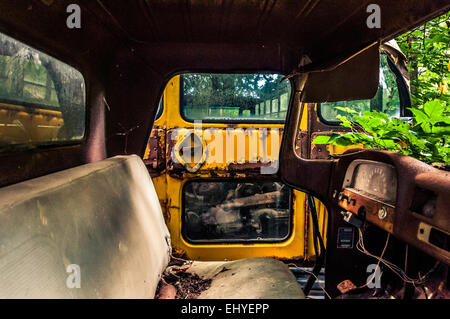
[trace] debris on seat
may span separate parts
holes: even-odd
[[[197,297],[199,299],[304,299],[305,297],[301,287],[287,265],[280,261],[272,258],[264,257],[256,257],[237,260],[218,262],[194,261],[187,271],[202,278],[211,280],[210,286]]]
[[[203,279],[197,275],[186,271],[190,268],[189,261],[187,264],[178,266],[178,265],[169,266],[164,272],[157,288],[156,294],[158,299],[195,299],[204,291],[208,289],[211,285],[211,279]]]

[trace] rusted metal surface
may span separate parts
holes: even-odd
[[[346,211],[350,212],[380,227],[388,232],[392,233],[393,229],[393,225],[395,213],[395,207],[384,203],[379,201],[373,200],[363,195],[359,194],[354,190],[346,189],[342,192],[346,197],[339,201],[339,205]],[[386,216],[382,217],[379,216],[379,211],[384,208],[386,211]],[[346,200],[348,198],[352,199],[350,201]]]
[[[232,163],[228,164],[228,166],[227,171],[231,174],[235,173],[236,172],[245,172],[246,175],[250,177],[260,177],[261,175],[261,168],[264,167],[270,167],[272,163],[263,163],[260,162],[256,163],[246,163],[240,164]],[[272,174],[275,175],[277,174]]]
[[[343,281],[337,285],[337,289],[343,294],[347,293],[348,292],[357,288],[353,283],[353,282],[349,280],[345,280]]]
[[[329,277],[327,290],[336,292],[336,285],[341,281],[346,279],[343,274],[355,272],[355,265],[368,262],[361,256],[355,255],[356,249],[342,250],[336,249],[339,227],[349,227],[342,220],[339,213],[342,209],[338,205],[340,201],[332,196],[334,190],[340,191],[344,180],[347,169],[351,162],[357,159],[363,159],[377,161],[395,166],[398,175],[397,198],[395,214],[393,222],[393,235],[398,239],[445,263],[450,265],[450,252],[441,249],[418,239],[419,226],[422,222],[450,233],[450,229],[443,228],[448,219],[448,206],[437,208],[432,218],[428,218],[414,212],[411,206],[418,186],[417,179],[421,180],[419,183],[421,187],[430,187],[423,184],[420,176],[425,176],[428,181],[441,179],[440,186],[433,189],[439,199],[445,202],[448,197],[448,191],[443,180],[450,180],[450,173],[436,169],[418,160],[393,152],[372,150],[360,150],[358,151],[349,151],[341,156],[335,167],[330,190],[329,199],[331,210],[331,225],[328,238],[327,261],[326,271]],[[352,258],[354,257],[351,263],[341,263],[338,259]],[[404,262],[403,250],[400,255],[396,256],[398,262]],[[381,250],[385,240],[380,240],[377,247]],[[409,266],[421,262],[417,259],[409,262]],[[363,274],[365,270],[361,266],[360,270]],[[386,236],[384,231],[382,236]]]
[[[152,130],[151,135],[148,142],[146,153],[144,156],[144,161],[152,177],[158,176],[165,168],[166,164],[165,157],[165,129],[160,128],[156,126]]]
[[[193,173],[213,176],[219,174],[223,177],[228,176],[232,177],[237,175],[235,174],[243,174],[248,177],[261,177],[261,169],[270,167],[274,168],[274,174],[265,174],[265,176],[276,176],[276,167],[278,167],[278,154],[271,154],[272,161],[267,162],[263,162],[260,158],[255,162],[247,160],[248,157],[254,154],[249,154],[247,148],[244,153],[246,159],[242,164],[234,161],[224,163],[211,161],[209,159],[209,146],[207,142],[203,147],[202,152],[206,152],[205,157],[206,163],[202,163],[199,167],[198,171],[190,173],[186,167],[186,163],[181,163],[174,158],[174,152],[180,151],[176,147],[177,143],[179,142],[176,136],[172,135],[177,133],[173,130],[168,130],[166,133],[166,144],[165,161],[168,174],[177,178],[183,178],[183,175]],[[225,152],[228,147],[227,143],[235,143],[231,139],[231,141],[224,138],[224,144],[220,146],[221,148],[220,152]],[[227,128],[219,130],[224,132],[231,129],[232,124],[227,124]],[[281,137],[283,130],[281,129],[277,129]],[[193,148],[186,148],[189,152],[193,150]],[[203,129],[204,133],[207,129]]]
[[[182,180],[183,176],[182,177],[183,173],[187,172],[184,166],[180,163],[176,163],[173,159],[171,155],[173,151],[175,144],[175,138],[172,137],[173,133],[172,129],[168,131],[166,131],[166,142],[165,159],[167,171],[172,177],[181,178]]]
[[[311,142],[311,158],[314,159],[328,159],[330,154],[330,153],[327,148],[327,145],[323,144],[312,144]],[[318,136],[331,136],[332,132],[322,132],[318,133],[313,133],[311,136],[311,140],[313,140]]]
[[[309,135],[307,131],[298,130],[297,137],[295,141],[295,153],[300,157],[304,158],[308,158],[309,156],[308,149],[309,151],[309,145],[308,147],[309,139]]]
[[[298,127],[300,122],[303,109],[300,100],[300,92],[299,90],[294,98],[291,113],[291,117],[285,128],[285,134],[284,145],[287,147],[283,147],[280,156],[280,174],[284,181],[301,189],[307,189],[316,197],[322,200],[328,198],[328,191],[329,179],[331,175],[331,171],[333,164],[331,161],[316,160],[307,160],[308,157],[299,156],[297,151],[294,151],[291,146],[297,145]],[[296,85],[301,85],[302,79],[299,77],[295,79]],[[308,118],[307,130],[310,131],[311,123],[311,119]],[[309,145],[310,140],[306,137],[302,143]],[[313,106],[309,104],[307,106],[309,111]]]

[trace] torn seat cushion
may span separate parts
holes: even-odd
[[[187,271],[200,277],[205,280],[211,279],[210,287],[199,294],[198,299],[304,299],[305,296],[295,277],[286,265],[282,262],[272,258],[262,257],[258,257],[226,262],[194,262]]]

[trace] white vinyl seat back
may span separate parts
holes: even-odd
[[[144,164],[138,156],[118,156],[98,162],[84,165],[20,183],[0,189],[0,298],[153,298],[161,274],[167,266],[170,256],[170,237],[152,181]]]

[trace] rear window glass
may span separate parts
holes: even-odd
[[[85,83],[82,74],[68,65],[46,54],[32,48],[10,37],[0,33],[0,152],[21,146],[30,147],[36,145],[79,140],[83,138],[85,130]]]
[[[288,79],[281,82],[282,76],[278,74],[263,73],[259,74],[218,74],[192,73],[181,75],[181,114],[189,121],[199,120],[210,121],[268,121],[281,122],[285,120],[291,92],[291,85]]]
[[[219,182],[201,181],[188,182],[183,189],[183,223],[182,227],[183,235],[189,242],[238,242],[249,241],[278,242],[287,239],[290,234],[291,222],[291,190],[284,184],[280,182],[249,182],[223,181]]]

